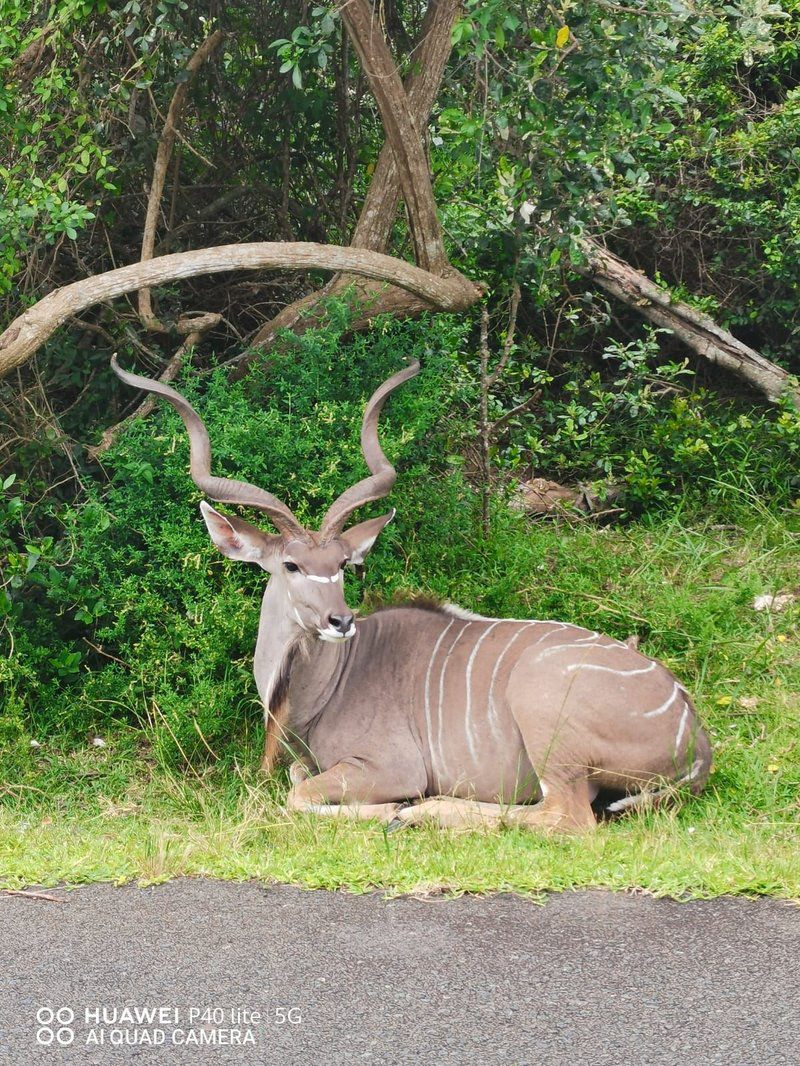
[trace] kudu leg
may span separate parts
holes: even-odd
[[[302,760],[296,760],[289,766],[289,778],[292,785],[296,787],[313,776],[313,772],[309,766]]]
[[[271,774],[276,768],[286,742],[285,726],[288,713],[288,706],[286,703],[275,712],[265,712],[264,719],[265,728],[264,737],[264,744],[260,767],[262,773]]]
[[[286,809],[290,811],[313,813],[325,817],[344,817],[366,820],[374,819],[387,823],[394,819],[400,806],[398,802],[371,803],[373,787],[362,770],[349,764],[339,764],[320,774],[310,776],[307,766],[300,762],[295,762],[290,769],[290,776],[293,786],[287,796]]]
[[[409,825],[418,825],[428,821],[447,828],[468,828],[495,827],[504,823],[509,812],[515,808],[498,804],[440,796],[426,799],[398,811],[397,817],[398,823]]]
[[[598,827],[591,803],[596,791],[586,776],[569,781],[549,783],[543,780],[544,799],[532,806],[516,806],[509,815],[508,824],[538,830],[571,833],[593,831]]]
[[[545,787],[546,797],[535,805],[504,805],[447,797],[434,797],[400,810],[397,815],[397,822],[407,825],[416,825],[429,821],[448,828],[489,828],[503,825],[517,826],[546,831],[577,832],[596,829],[596,822],[591,806],[592,789],[586,777],[576,781]]]

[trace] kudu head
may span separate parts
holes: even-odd
[[[344,600],[343,571],[346,565],[360,565],[385,525],[392,519],[394,512],[343,529],[348,518],[359,507],[389,494],[397,474],[380,447],[377,432],[378,416],[389,393],[419,372],[419,363],[415,363],[386,380],[374,393],[366,406],[361,429],[361,449],[371,474],[346,490],[329,508],[317,533],[304,528],[287,506],[269,492],[247,483],[213,476],[210,472],[211,452],[208,434],[200,417],[177,391],[161,382],[122,371],[114,355],[110,363],[117,376],[127,384],[157,394],[170,402],[184,421],[190,440],[190,473],[196,485],[214,501],[259,509],[267,514],[279,534],[267,534],[239,517],[223,514],[204,501],[199,505],[212,540],[226,557],[259,565],[272,575],[271,587],[276,582],[292,620],[302,629],[330,641],[344,641],[355,634],[354,616]]]

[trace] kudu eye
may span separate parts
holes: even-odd
[[[284,565],[285,569],[290,573],[297,573],[300,569],[298,565],[292,562],[285,562]]]

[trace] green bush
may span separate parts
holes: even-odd
[[[184,427],[165,404],[150,419],[133,424],[104,462],[111,482],[90,484],[88,498],[62,511],[63,537],[47,544],[53,560],[28,565],[42,545],[7,551],[12,577],[4,589],[6,625],[13,635],[13,653],[5,667],[5,728],[18,744],[23,731],[38,741],[55,733],[76,739],[130,722],[141,725],[162,760],[236,747],[262,717],[250,671],[264,572],[225,560],[210,543],[197,508],[201,495],[188,476],[188,445]],[[450,450],[448,412],[466,389],[456,355],[463,345],[464,326],[440,318],[435,328],[387,326],[343,345],[344,317],[337,328],[305,335],[279,362],[259,366],[244,382],[231,386],[223,370],[206,380],[201,397],[199,379],[188,374],[180,387],[203,414],[213,442],[215,471],[265,485],[290,504],[302,520],[316,527],[332,499],[364,473],[358,438],[364,403],[375,386],[412,356],[425,361],[420,378],[393,397],[382,420],[381,435],[386,451],[403,469],[403,495],[397,527],[391,527],[373,557],[371,586],[392,585],[404,580],[397,545],[434,521],[449,527],[466,505],[468,527],[471,498],[456,467],[446,461]],[[24,509],[18,496],[8,523]]]
[[[663,361],[657,331],[645,329],[642,338],[629,343],[611,343],[604,348],[604,370],[594,370],[579,362],[571,364],[555,389],[552,375],[526,367],[526,380],[507,401],[511,407],[524,391],[543,385],[543,395],[534,413],[517,420],[497,458],[512,469],[528,470],[569,483],[613,483],[623,489],[621,503],[633,514],[681,505],[739,509],[746,499],[757,497],[778,505],[790,505],[800,494],[800,414],[789,400],[773,409],[756,409],[741,400],[725,400],[693,384],[693,376],[685,362]]]
[[[189,478],[187,434],[173,410],[163,403],[151,417],[131,425],[104,461],[108,479],[89,481],[86,496],[71,504],[40,504],[33,483],[7,481],[0,509],[2,624],[10,653],[0,667],[2,771],[6,780],[40,772],[43,753],[29,742],[80,748],[90,736],[113,734],[137,756],[169,765],[250,757],[260,737],[261,712],[250,672],[264,572],[225,560],[210,543],[198,511],[201,495]],[[625,563],[612,553],[591,563],[591,529],[567,539],[557,525],[527,521],[495,500],[491,537],[480,533],[478,498],[463,459],[474,441],[477,400],[467,322],[440,316],[427,322],[378,324],[368,335],[351,337],[344,308],[332,308],[333,325],[293,341],[284,355],[261,361],[245,379],[232,385],[222,369],[205,378],[188,371],[179,386],[202,414],[212,439],[215,471],[263,485],[288,502],[302,520],[315,527],[333,498],[364,473],[358,431],[365,401],[377,384],[412,357],[423,361],[421,375],[394,395],[381,419],[381,440],[401,474],[391,502],[399,512],[370,557],[364,591],[349,577],[348,598],[353,606],[420,589],[488,614],[585,620],[625,637],[632,624],[624,610],[587,614],[587,599],[572,594],[619,580]],[[710,509],[719,516],[740,515],[752,504],[754,488],[769,502],[784,504],[797,489],[798,414],[743,411],[682,387],[683,367],[674,364],[654,373],[655,341],[609,351],[610,377],[574,374],[562,392],[546,396],[532,422],[513,428],[537,473],[567,479],[606,476],[624,481],[631,510]],[[658,636],[663,654],[686,654],[692,640],[667,627]],[[495,458],[507,474],[520,459],[511,446]]]
[[[740,338],[797,374],[798,286],[800,282],[800,187],[798,180],[800,100],[797,75],[800,62],[800,4],[795,0],[741,8],[737,18],[735,5],[723,7],[724,17],[709,20],[695,40],[685,40],[671,75],[680,102],[673,105],[673,130],[655,142],[641,141],[639,160],[651,180],[638,186],[619,184],[619,206],[628,216],[630,228],[618,234],[623,246],[643,270],[660,272],[677,297],[690,298]]]

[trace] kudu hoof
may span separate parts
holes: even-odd
[[[390,821],[386,827],[387,834],[396,832],[415,824],[414,822],[402,817],[403,812],[410,810],[414,807],[414,803],[403,803],[398,806],[394,818]]]

